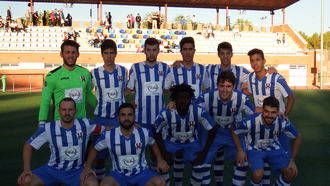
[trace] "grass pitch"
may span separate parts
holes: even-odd
[[[299,186],[324,186],[329,185],[330,179],[329,173],[330,161],[330,124],[329,120],[330,112],[330,91],[308,90],[295,91],[296,97],[296,102],[293,110],[290,116],[291,121],[294,123],[302,134],[303,140],[302,146],[296,162],[299,169],[298,177],[292,185]],[[40,93],[0,93],[0,150],[1,154],[0,159],[0,185],[5,186],[9,186],[16,185],[17,178],[22,171],[22,147],[24,143],[34,132],[37,128],[37,118],[41,95]],[[46,163],[48,159],[49,153],[49,149],[45,146],[39,151],[34,151],[32,161],[32,168],[36,168]],[[226,170],[225,177],[226,185],[230,185],[230,172]],[[93,114],[90,110],[88,114]]]

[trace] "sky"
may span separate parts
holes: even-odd
[[[301,0],[296,3],[286,8],[286,23],[293,27],[297,31],[302,31],[308,35],[312,35],[314,33],[320,33],[321,27],[320,23],[321,15],[321,0]],[[92,7],[93,15],[93,19],[96,19],[97,9],[97,5],[81,4],[74,4],[72,8],[67,8],[64,4],[54,3],[41,3],[35,2],[35,10],[38,11],[57,9],[63,9],[65,13],[70,13],[75,21],[80,21],[85,20],[90,21],[90,10]],[[127,14],[131,14],[135,15],[139,12],[142,17],[152,12],[158,11],[158,7],[134,6],[112,5],[103,5],[103,15],[110,11],[112,15],[113,22],[121,21],[125,23]],[[168,7],[168,20],[173,21],[176,16],[181,15],[189,16],[196,15],[196,22],[211,23],[215,24],[216,16],[216,9],[194,8],[182,8]],[[256,11],[246,10],[244,14],[240,14],[241,11],[237,10],[230,10],[231,23],[234,23],[236,19],[246,19],[252,22],[256,26],[270,26],[271,22],[270,11]],[[7,8],[10,6],[12,10],[12,15],[14,18],[23,17],[28,8],[27,6],[27,2],[17,2],[13,1],[0,1],[0,16],[6,16]],[[330,0],[324,0],[324,31],[330,31]],[[275,10],[274,25],[280,25],[282,22],[282,10]],[[220,24],[225,25],[225,9],[220,9]],[[261,17],[266,17],[267,18],[261,21]],[[164,7],[160,10],[164,13]]]

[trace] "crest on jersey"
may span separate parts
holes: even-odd
[[[274,135],[277,135],[277,137],[280,133],[280,131],[276,130],[275,132],[274,130]]]
[[[80,76],[81,81],[84,82],[86,81],[86,77],[84,76]]]
[[[237,112],[237,108],[231,108],[231,112],[233,113]]]
[[[135,145],[137,149],[141,149],[142,147],[142,143],[140,142],[138,143],[135,144]]]
[[[158,75],[161,76],[165,75],[164,74],[164,72],[162,71],[158,71]]]
[[[270,83],[266,83],[265,86],[266,88],[270,88],[271,86],[271,84]]]
[[[118,76],[117,79],[118,77],[118,81],[122,81],[123,80],[123,76]]]
[[[199,79],[201,78],[201,74],[196,74],[196,78]]]
[[[195,125],[195,121],[189,121],[188,124],[189,127],[193,127]]]
[[[83,137],[83,133],[82,132],[78,132],[77,135],[77,137],[80,141]]]

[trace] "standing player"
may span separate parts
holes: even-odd
[[[169,73],[166,78],[165,85],[165,89],[168,90],[174,85],[179,85],[183,83],[190,85],[194,89],[194,93],[196,97],[200,95],[203,91],[210,89],[209,83],[210,83],[209,75],[206,68],[202,65],[194,62],[194,55],[196,50],[195,45],[194,39],[191,37],[184,37],[180,42],[180,52],[183,60],[178,67],[171,67]]]
[[[183,83],[190,85],[194,89],[194,93],[195,97],[199,96],[202,92],[208,90],[210,86],[209,85],[210,82],[209,75],[205,66],[198,64],[194,62],[194,55],[196,50],[195,45],[194,39],[191,37],[184,37],[180,42],[180,52],[182,57],[182,61],[178,66],[171,67],[169,72],[166,78],[165,85],[165,89],[168,90],[174,85],[179,85]],[[181,185],[183,174],[183,163],[182,158],[176,157],[173,167],[174,176],[178,185]],[[205,139],[207,134],[206,130],[201,130],[202,133],[201,138]],[[206,143],[203,140],[202,143]]]
[[[44,83],[44,87],[42,91],[42,95],[39,113],[39,124],[45,123],[48,117],[51,99],[52,99],[55,108],[55,112],[59,107],[59,103],[63,98],[67,97],[71,97],[75,102],[77,106],[76,118],[86,118],[86,102],[90,104],[94,108],[96,104],[96,99],[92,92],[93,85],[92,84],[90,72],[86,69],[80,66],[76,65],[77,58],[79,57],[79,44],[74,41],[70,40],[65,40],[61,46],[61,52],[60,54],[63,60],[63,65],[50,72],[46,77],[46,79]],[[54,119],[57,120],[60,118],[59,113],[54,112]]]
[[[250,63],[252,68],[255,72],[250,73],[248,77],[248,88],[249,92],[253,95],[254,102],[259,111],[261,110],[263,101],[263,99],[267,97],[272,96],[276,97],[279,101],[280,105],[279,109],[279,113],[286,116],[290,113],[294,104],[294,94],[288,86],[286,81],[285,81],[284,77],[277,73],[273,73],[271,74],[266,70],[264,66],[266,62],[263,51],[259,49],[252,49],[247,53],[250,59]],[[287,104],[284,103],[284,98],[287,98]]]
[[[91,72],[92,76],[92,81],[96,89],[96,95],[98,102],[94,113],[95,117],[95,122],[103,126],[109,126],[111,127],[119,125],[116,118],[116,112],[121,104],[125,102],[124,97],[124,90],[126,86],[127,82],[127,70],[122,66],[115,64],[115,60],[117,53],[117,48],[116,44],[113,40],[107,39],[102,42],[101,47],[101,54],[104,62],[103,66],[96,68]],[[107,150],[105,150],[98,154],[98,155],[95,167],[97,176],[100,180],[104,176],[105,172],[104,162],[107,154]]]
[[[297,168],[295,163],[295,159],[299,150],[301,142],[301,136],[296,129],[293,124],[279,116],[279,102],[276,98],[271,96],[264,99],[262,113],[252,115],[252,116],[242,122],[235,130],[234,138],[236,142],[238,150],[239,151],[237,161],[241,163],[248,159],[252,170],[253,170],[251,183],[255,186],[263,185],[262,181],[264,173],[264,164],[266,160],[274,170],[280,170],[281,174],[276,181],[276,185],[281,185],[288,186],[297,175]],[[292,154],[288,155],[286,151],[282,146],[278,138],[281,133],[284,133],[294,139],[292,147]],[[247,141],[247,157],[245,152],[242,149],[236,134],[245,134]]]
[[[159,53],[159,41],[154,38],[149,38],[145,41],[144,48],[144,52],[146,56],[146,61],[138,63],[132,65],[130,72],[127,88],[135,92],[135,103],[136,107],[135,111],[136,115],[136,122],[142,126],[151,129],[151,124],[153,124],[158,113],[163,109],[164,105],[163,91],[165,78],[168,71],[168,65],[162,62],[157,62],[157,57]]]
[[[248,91],[253,95],[254,103],[257,108],[256,110],[259,112],[262,110],[262,105],[264,98],[272,96],[276,97],[280,104],[279,111],[280,115],[287,117],[293,107],[295,99],[293,93],[289,87],[288,87],[287,83],[284,78],[280,74],[276,73],[271,73],[265,69],[265,64],[266,62],[263,51],[259,49],[251,49],[248,53],[250,59],[250,63],[252,68],[255,72],[250,73],[248,77]],[[288,151],[290,151],[289,139],[284,135],[280,134],[280,141],[284,148]],[[270,176],[271,172],[270,171],[267,162],[265,165],[265,177],[263,183],[269,186],[270,182]],[[284,98],[288,98],[286,104],[284,102]]]
[[[85,182],[95,181],[95,177],[90,176],[92,163],[98,152],[104,149],[108,149],[112,160],[113,171],[101,181],[101,185],[122,186],[128,185],[151,186],[164,186],[165,184],[164,180],[160,177],[158,173],[153,171],[148,168],[145,156],[146,150],[146,146],[151,145],[151,148],[156,156],[157,160],[157,169],[161,172],[167,172],[169,167],[164,159],[162,158],[157,145],[148,129],[141,127],[137,127],[135,124],[135,117],[133,104],[125,103],[118,108],[118,117],[120,126],[104,131],[94,147],[90,152],[84,170],[81,175],[81,180]]]
[[[163,154],[168,162],[173,162],[173,159],[178,152],[183,153],[183,159],[193,164],[192,174],[190,183],[193,185],[210,184],[210,179],[205,177],[210,172],[209,166],[204,164],[204,160],[215,135],[214,121],[203,108],[191,103],[191,102],[194,97],[194,91],[190,85],[184,84],[173,86],[171,90],[171,99],[176,103],[176,109],[164,109],[157,117],[155,122],[156,132],[156,140]],[[197,130],[200,126],[204,128],[208,131],[208,138],[203,149],[199,139],[199,134]],[[179,185],[183,181],[175,179],[175,185]]]
[[[235,85],[235,78],[234,74],[230,71],[225,71],[220,73],[217,79],[217,89],[213,89],[209,91],[204,93],[197,99],[195,103],[201,105],[213,118],[217,125],[217,129],[216,138],[211,146],[208,161],[217,160],[214,163],[215,168],[214,169],[215,181],[217,185],[223,185],[224,157],[224,151],[232,157],[235,153],[235,145],[233,141],[231,133],[233,125],[241,121],[242,114],[249,115],[253,114],[255,107],[251,104],[247,95],[240,91],[234,89]],[[244,185],[246,178],[247,168],[248,168],[246,163],[243,167],[235,163],[234,168],[234,174],[232,180],[232,185]]]
[[[74,119],[76,112],[76,104],[72,98],[63,98],[59,104],[59,110],[60,120],[50,122],[40,126],[39,130],[26,142],[23,148],[23,162],[24,170],[18,179],[18,184],[27,185],[45,185],[64,184],[72,186],[76,186],[80,185],[80,174],[83,169],[85,154],[86,156],[87,143],[89,136],[95,128],[95,125],[91,123],[89,119]],[[51,153],[48,164],[31,171],[31,167],[30,163],[32,154],[32,148],[39,149],[44,143],[48,143]]]
[[[247,88],[247,82],[249,71],[243,67],[231,64],[231,60],[233,56],[233,49],[231,44],[227,42],[223,42],[219,44],[217,49],[218,53],[218,57],[220,58],[220,64],[212,65],[208,65],[208,69],[210,76],[211,84],[210,82],[211,89],[216,88],[217,86],[217,80],[218,76],[221,72],[228,71],[232,71],[236,79],[234,88],[240,90]]]

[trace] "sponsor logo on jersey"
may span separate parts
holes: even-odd
[[[68,80],[70,78],[68,77],[64,77],[60,78],[60,80]]]
[[[123,76],[118,76],[118,81],[122,81],[123,80]]]
[[[86,81],[86,77],[84,76],[80,76],[82,82],[85,82]]]

